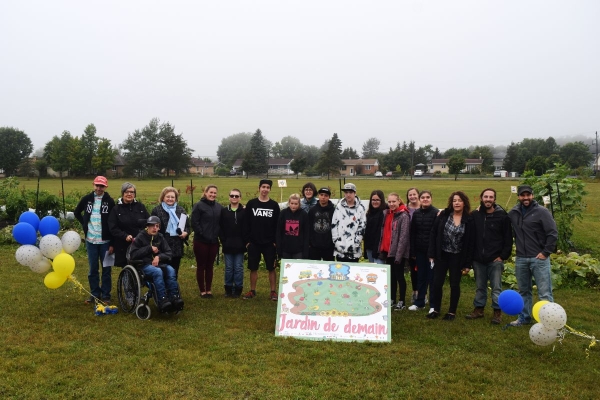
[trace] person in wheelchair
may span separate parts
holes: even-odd
[[[138,234],[131,245],[129,258],[132,260],[141,261],[142,271],[145,276],[151,278],[154,284],[158,298],[156,300],[160,311],[178,311],[183,309],[184,302],[181,298],[178,283],[176,277],[174,268],[166,263],[171,259],[171,250],[166,240],[160,232],[160,219],[156,216],[150,216],[147,220],[146,225],[146,229]]]

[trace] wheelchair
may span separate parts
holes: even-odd
[[[173,314],[177,314],[183,310],[181,309],[162,310],[158,301],[158,297],[154,283],[145,277],[142,271],[142,263],[130,262],[131,265],[124,266],[119,275],[117,285],[117,291],[120,307],[123,312],[130,313],[135,313],[138,318],[145,321],[151,317],[151,309],[149,305],[150,298],[154,298],[155,303],[160,313]],[[147,288],[146,294],[142,295],[142,290],[143,286]]]

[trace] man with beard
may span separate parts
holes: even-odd
[[[466,315],[466,319],[476,319],[484,317],[484,310],[487,300],[487,287],[488,280],[491,287],[493,316],[491,322],[495,324],[501,324],[501,310],[498,302],[498,298],[502,290],[502,273],[504,269],[503,261],[509,258],[511,254],[513,241],[510,219],[504,209],[495,204],[496,196],[496,191],[490,187],[482,191],[480,195],[481,203],[479,208],[472,213],[476,228],[476,238],[473,257],[473,266],[476,284],[476,292],[473,304],[475,308],[472,313]]]
[[[539,299],[553,302],[550,262],[550,254],[554,252],[558,235],[556,224],[550,212],[533,200],[533,191],[530,185],[520,185],[517,190],[519,203],[508,214],[512,224],[516,243],[516,250],[515,273],[520,293],[524,301],[524,307],[517,320],[510,323],[511,326],[519,326],[531,323],[532,303],[532,276],[535,280]]]

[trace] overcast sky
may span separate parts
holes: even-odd
[[[359,153],[367,137],[378,137],[385,151],[399,141],[414,140],[419,147],[428,143],[443,149],[473,145],[505,145],[527,138],[585,135],[591,139],[600,126],[600,0],[580,1],[473,0],[367,1],[335,0],[305,1],[272,0],[216,1],[26,1],[1,0],[0,4],[0,126],[11,126],[26,131],[37,149],[66,129],[79,137],[88,123],[94,123],[99,134],[118,146],[130,132],[145,127],[153,116],[173,124],[198,156],[215,156],[222,138],[238,132],[254,132],[258,127],[272,143],[289,134],[318,147],[336,131],[345,147],[354,147]]]

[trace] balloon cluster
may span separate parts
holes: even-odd
[[[546,346],[555,342],[559,336],[558,331],[566,325],[567,319],[566,312],[563,307],[556,303],[552,303],[545,300],[537,302],[532,309],[532,315],[537,322],[530,328],[529,335],[533,343],[542,346]]]
[[[29,268],[33,271],[40,274],[47,273],[51,268],[54,269],[45,276],[44,283],[49,289],[56,289],[64,284],[74,271],[75,261],[71,254],[77,250],[81,243],[81,236],[75,231],[66,231],[60,239],[57,235],[60,228],[59,220],[52,216],[47,216],[41,219],[34,212],[26,211],[19,218],[19,222],[13,227],[12,236],[21,246],[16,250],[15,257],[18,263]],[[38,239],[38,230],[41,236],[37,247]]]

